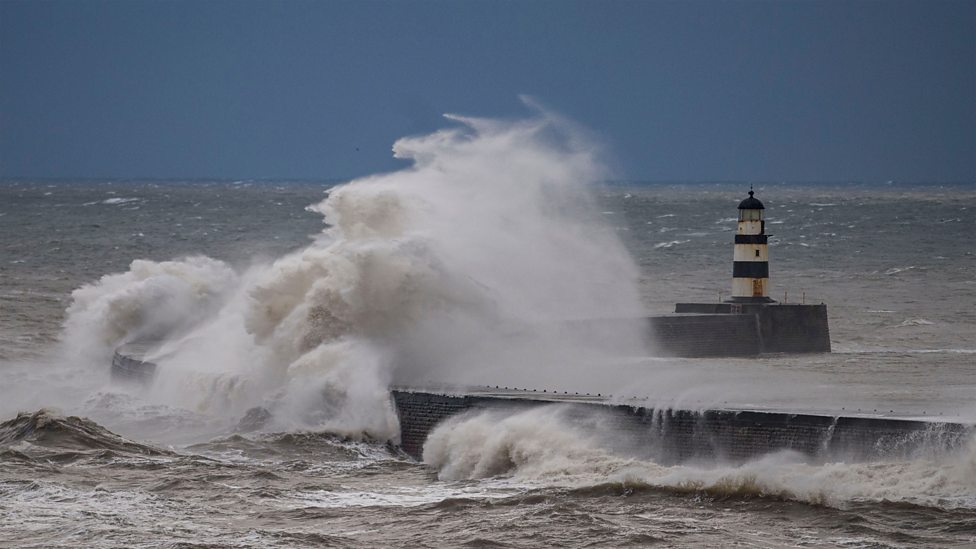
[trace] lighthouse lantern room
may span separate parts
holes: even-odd
[[[768,260],[767,237],[765,233],[764,206],[761,201],[754,197],[754,191],[750,189],[748,198],[740,202],[737,228],[734,243],[732,298],[728,301],[735,303],[770,303],[775,301],[768,297]]]

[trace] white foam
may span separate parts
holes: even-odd
[[[457,417],[436,428],[429,437],[424,449],[424,461],[437,470],[441,479],[468,479],[501,476],[559,486],[580,487],[617,483],[723,494],[741,494],[778,497],[841,508],[856,501],[895,501],[944,508],[976,509],[976,439],[957,454],[910,461],[808,464],[800,454],[788,451],[771,454],[739,466],[712,464],[665,466],[650,461],[617,457],[603,449],[607,444],[596,441],[592,432],[573,427],[556,409],[536,409],[504,415],[497,412],[483,412]]]
[[[436,483],[420,486],[385,486],[383,490],[372,490],[364,491],[359,488],[350,487],[344,490],[320,490],[296,492],[282,502],[285,508],[304,508],[308,507],[331,508],[366,507],[412,507],[441,502],[448,499],[475,499],[484,500],[505,498],[524,492],[524,488],[516,486],[504,486],[497,483],[490,483],[490,488],[483,485],[463,485],[443,483]]]
[[[904,327],[923,326],[934,325],[935,323],[926,319],[922,318],[914,318],[910,319],[906,319],[897,326]]]
[[[689,242],[691,240],[672,240],[674,241],[662,242],[658,243],[654,245],[653,249],[660,249],[664,248],[665,249],[674,247],[674,246]]]

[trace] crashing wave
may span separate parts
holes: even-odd
[[[22,412],[16,417],[0,424],[0,447],[15,447],[20,451],[27,454],[63,451],[75,451],[108,450],[121,453],[153,456],[170,454],[169,452],[152,446],[132,441],[122,437],[87,419],[75,416],[64,416],[50,410],[42,409],[35,412]]]
[[[600,216],[590,185],[607,177],[592,141],[569,122],[545,111],[525,120],[501,121],[450,116],[459,125],[430,134],[397,140],[393,154],[412,163],[401,171],[358,179],[331,189],[325,200],[308,208],[323,215],[326,227],[307,248],[240,271],[212,258],[194,257],[162,262],[134,260],[128,272],[110,275],[74,291],[65,326],[66,352],[106,366],[113,349],[120,344],[151,339],[161,342],[145,359],[159,366],[145,397],[159,403],[236,420],[256,405],[267,409],[275,418],[269,428],[326,430],[344,435],[396,440],[399,428],[387,389],[391,384],[429,378],[462,385],[491,378],[564,375],[572,369],[588,368],[607,356],[644,356],[644,331],[639,321],[584,333],[564,327],[580,319],[640,316],[639,271],[615,232]]]
[[[536,408],[519,412],[478,412],[453,418],[435,429],[424,446],[424,461],[437,471],[439,478],[446,480],[476,479],[501,476],[528,483],[561,486],[575,490],[591,490],[603,487],[661,490],[680,493],[694,492],[719,497],[772,497],[842,508],[854,502],[899,502],[939,508],[976,509],[976,438],[954,453],[910,460],[852,463],[837,462],[813,463],[797,452],[779,451],[736,466],[715,462],[665,466],[645,459],[623,457],[613,454],[606,440],[598,440],[594,430],[574,425],[557,409]]]

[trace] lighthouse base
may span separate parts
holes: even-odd
[[[667,329],[653,321],[651,327],[660,351],[675,356],[742,356],[766,353],[813,353],[830,352],[831,348],[826,305],[785,304],[744,302],[740,303],[677,303],[674,315],[665,316]]]
[[[767,296],[756,297],[754,296],[747,297],[733,297],[726,301],[726,303],[752,303],[763,304],[776,303],[776,301],[771,298]]]

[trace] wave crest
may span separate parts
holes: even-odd
[[[147,455],[169,455],[167,451],[129,440],[118,435],[90,420],[74,416],[65,416],[47,409],[42,409],[32,413],[24,412],[12,419],[0,424],[0,447],[17,447],[19,451],[28,455],[67,451],[109,450],[117,453]]]
[[[486,411],[470,413],[445,422],[432,432],[424,448],[424,462],[436,470],[440,479],[451,480],[504,476],[531,484],[561,485],[573,490],[630,489],[665,490],[678,493],[701,493],[714,497],[767,497],[842,508],[858,502],[897,502],[944,509],[976,509],[976,438],[960,451],[946,456],[910,460],[861,463],[811,463],[806,456],[792,451],[775,452],[738,466],[731,466],[716,462],[666,466],[651,461],[618,456],[605,449],[607,443],[596,444],[593,432],[569,418],[557,408],[535,408],[530,410],[502,412]]]

